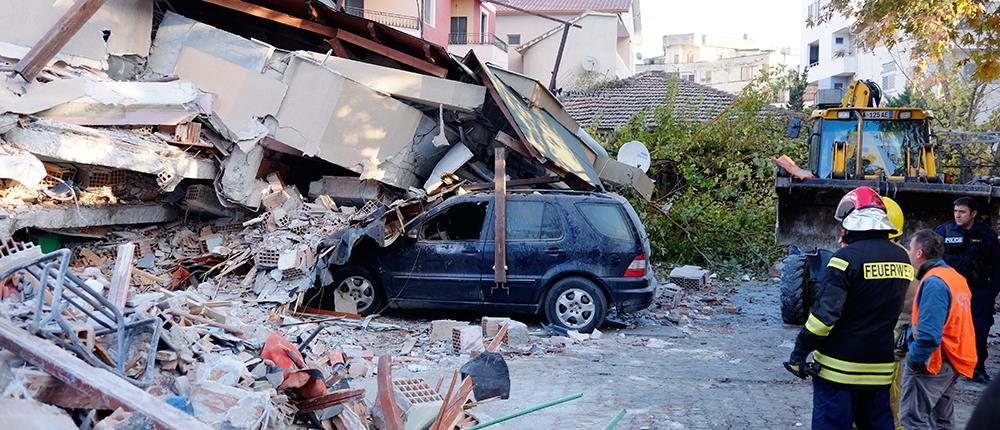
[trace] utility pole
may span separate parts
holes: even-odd
[[[499,0],[481,0],[486,3],[491,3],[512,9],[520,12],[539,17],[559,23],[563,25],[563,31],[557,55],[551,77],[549,87],[550,92],[555,92],[556,88],[556,79],[561,63],[562,57],[570,28],[574,27],[582,29],[583,27],[574,23],[524,9]]]

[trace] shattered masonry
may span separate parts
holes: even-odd
[[[350,379],[369,377],[382,362],[343,329],[399,331],[403,327],[357,318],[350,310],[320,319],[304,313],[303,293],[328,277],[327,265],[344,263],[357,243],[367,240],[384,247],[403,234],[408,222],[451,195],[492,187],[495,144],[509,146],[507,178],[550,188],[600,190],[608,184],[631,187],[648,198],[653,184],[641,171],[611,159],[540,83],[481,62],[472,51],[463,59],[454,58],[438,46],[337,9],[332,2],[289,1],[298,8],[270,11],[276,2],[247,3],[235,0],[78,0],[76,4],[13,0],[0,20],[0,242],[0,346],[42,370],[20,367],[13,371],[21,386],[0,386],[0,391],[24,390],[28,406],[52,417],[52,429],[66,424],[66,412],[43,405],[116,411],[100,422],[107,428],[147,421],[163,428],[282,428],[297,416],[316,425],[348,429],[394,425],[383,404],[413,412],[427,407],[435,429],[477,422],[463,407],[471,392],[471,379],[455,380],[454,396],[422,380],[395,380],[370,404],[363,391],[346,387]],[[458,351],[475,353],[500,346],[494,321],[485,340],[478,326],[455,327]],[[526,327],[514,320],[504,339],[504,348],[530,348]],[[61,361],[42,359],[52,347],[42,336],[77,354]],[[451,350],[451,329],[438,347]],[[164,400],[189,414],[158,407]],[[120,377],[109,381],[100,367]]]

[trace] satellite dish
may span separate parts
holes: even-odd
[[[625,164],[636,167],[647,173],[651,163],[651,157],[649,151],[642,142],[636,141],[629,141],[620,148],[617,155],[617,160]]]
[[[591,56],[587,56],[582,59],[581,66],[585,71],[592,71],[596,70],[598,65],[598,61],[595,57]]]

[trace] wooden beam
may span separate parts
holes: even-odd
[[[495,183],[494,203],[495,223],[494,230],[495,244],[494,267],[495,275],[494,279],[496,284],[506,284],[506,167],[506,154],[504,146],[498,146],[494,148],[495,152]]]
[[[100,402],[115,408],[120,407],[128,411],[141,413],[150,418],[158,429],[197,430],[210,428],[193,417],[134,386],[124,379],[105,370],[91,366],[74,355],[41,338],[32,335],[20,328],[15,326],[8,320],[0,319],[0,347],[9,350],[30,363],[42,369],[54,377]]]
[[[212,4],[229,9],[241,12],[261,18],[311,32],[320,35],[331,38],[336,37],[338,33],[338,29],[296,17],[277,11],[252,4],[239,0],[201,0],[207,3]]]
[[[107,0],[77,0],[63,15],[14,67],[14,72],[20,75],[25,81],[31,83],[47,64],[69,41]],[[9,11],[5,13],[17,13],[14,11]]]
[[[328,42],[332,48],[335,55],[338,57],[349,59],[354,59],[354,57],[346,48],[341,41],[335,38],[330,38]]]
[[[376,397],[382,412],[386,430],[404,430],[404,426],[401,417],[402,413],[396,403],[393,388],[391,372],[391,355],[381,355],[378,360],[377,367],[378,371],[377,380],[378,392]]]
[[[562,177],[556,176],[546,176],[542,177],[522,179],[518,179],[507,181],[507,187],[510,188],[534,185],[546,184],[558,182],[562,180]],[[488,183],[479,183],[464,185],[460,187],[466,191],[478,191],[490,189],[495,187],[494,183],[490,182]]]
[[[107,296],[110,302],[117,307],[119,311],[124,313],[125,303],[127,299],[129,286],[131,285],[131,276],[133,267],[132,262],[135,250],[135,244],[130,242],[118,246],[115,264],[113,269],[111,281]]]
[[[546,161],[537,152],[533,152],[528,149],[528,145],[521,141],[512,137],[501,131],[496,136],[495,140],[509,147],[526,158],[533,159],[540,161]],[[515,129],[519,131],[515,124]]]
[[[342,41],[394,60],[411,67],[419,71],[438,77],[445,77],[448,71],[443,67],[434,64],[420,59],[413,56],[349,32],[339,31],[335,37]],[[221,1],[219,0],[206,0],[209,1]],[[234,0],[224,0],[227,1],[236,1]]]

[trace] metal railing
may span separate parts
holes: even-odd
[[[505,52],[509,49],[507,43],[500,39],[493,33],[450,33],[449,38],[449,43],[455,45],[481,45],[490,44]]]
[[[404,15],[348,6],[344,8],[348,14],[360,17],[393,27],[411,29],[419,29],[419,18],[415,16]]]

